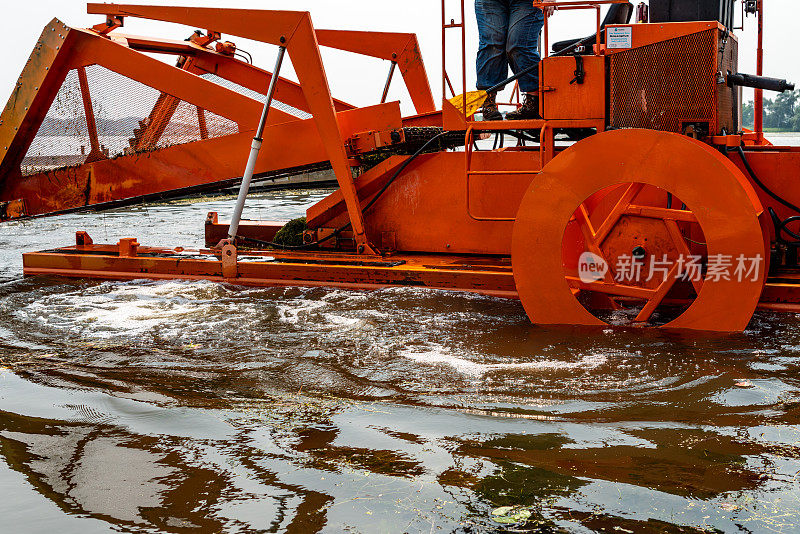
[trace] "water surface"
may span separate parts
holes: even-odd
[[[143,244],[200,246],[205,213],[215,209],[227,215],[232,199],[218,198],[8,224],[0,228],[0,512],[5,528],[15,532],[343,532],[799,532],[800,521],[800,316],[758,314],[743,335],[702,337],[618,329],[543,329],[530,324],[518,302],[462,294],[409,288],[361,292],[322,288],[254,289],[200,282],[100,282],[21,277],[21,252],[71,243],[76,229],[88,230],[97,243],[137,236]],[[268,193],[253,197],[245,216],[278,219],[296,216],[325,191]],[[520,507],[502,516],[492,513],[505,505]],[[526,521],[498,523],[513,514]]]

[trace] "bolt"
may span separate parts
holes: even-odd
[[[633,259],[637,260],[642,261],[645,259],[647,253],[643,246],[637,246],[632,250],[632,255]]]

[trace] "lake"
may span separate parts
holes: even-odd
[[[7,532],[499,532],[799,532],[800,521],[800,316],[758,313],[743,334],[707,337],[621,329],[541,328],[530,324],[519,302],[456,293],[404,288],[362,292],[320,288],[251,289],[204,282],[103,282],[21,277],[21,252],[73,243],[75,229],[87,230],[98,243],[136,236],[144,244],[202,246],[202,225],[207,211],[231,212],[232,197],[214,197],[0,225],[0,516]],[[314,190],[252,195],[244,217],[289,220],[328,193]],[[783,143],[800,144],[798,134],[770,136]]]

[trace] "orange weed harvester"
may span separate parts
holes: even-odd
[[[745,0],[742,10],[759,18],[758,75],[740,74],[731,0],[651,0],[651,22],[642,8],[632,24],[633,5],[624,0],[536,2],[536,6],[597,11],[597,34],[561,43],[540,63],[540,121],[481,121],[466,112],[466,64],[463,0],[459,20],[448,19],[442,1],[442,109],[437,111],[415,35],[315,29],[306,12],[89,4],[89,13],[105,16],[105,22],[84,31],[54,21],[46,27],[0,120],[0,218],[9,219],[242,184],[231,222],[220,222],[214,212],[206,220],[207,249],[193,251],[143,246],[132,237],[115,244],[94,244],[86,232],[77,232],[76,245],[24,255],[24,274],[103,279],[203,279],[252,286],[330,286],[363,289],[397,286],[429,287],[520,299],[531,320],[536,324],[605,325],[604,318],[628,317],[632,324],[706,331],[743,331],[757,308],[800,313],[799,234],[792,224],[800,219],[800,148],[772,146],[762,134],[762,90],[794,89],[787,81],[761,77],[763,0]],[[312,168],[331,168],[339,189],[309,208],[299,244],[273,243],[281,224],[240,220],[251,180]],[[417,112],[404,118],[396,101],[359,108],[332,97],[319,51],[322,45],[391,61],[390,79],[399,70]],[[120,34],[125,17],[138,17],[209,29],[180,42]],[[280,47],[273,72],[254,67],[222,34],[262,41]],[[461,32],[460,92],[454,89],[445,64],[458,54],[445,49],[449,32]],[[741,86],[756,87],[755,132],[741,128]],[[70,127],[81,134],[65,138],[76,146],[71,156],[46,153],[46,145]],[[291,59],[299,84],[279,76],[285,53]],[[152,53],[177,55],[175,66],[151,58]],[[546,24],[543,49],[551,48]],[[611,4],[603,21],[602,5]]]

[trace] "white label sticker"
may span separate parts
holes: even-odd
[[[613,49],[632,48],[632,27],[629,26],[625,27],[607,27],[607,48]]]

